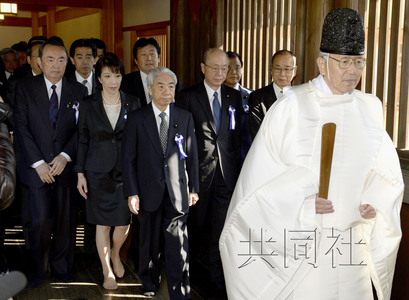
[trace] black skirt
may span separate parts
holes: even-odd
[[[109,226],[121,226],[128,225],[130,222],[131,213],[128,207],[128,201],[124,198],[123,191],[123,186],[121,172],[115,169],[107,173],[102,173],[86,171],[85,175],[87,180],[88,194],[88,198],[86,201],[86,210],[87,222],[93,224]]]

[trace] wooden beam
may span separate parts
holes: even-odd
[[[97,8],[101,9],[102,5],[100,0],[3,0],[0,2],[17,3],[18,5],[22,5],[43,6],[57,6],[74,7],[93,8]]]
[[[123,33],[122,29],[123,25],[123,0],[115,0],[114,3],[114,54],[115,52],[122,61],[123,59]]]
[[[56,7],[54,6],[50,6],[48,7],[47,16],[47,36],[48,38],[55,35],[56,33],[56,26],[55,19]]]
[[[39,12],[47,12],[48,7],[44,5],[40,5],[24,4],[19,4],[18,7],[18,11],[29,11],[34,12],[32,11]]]
[[[129,31],[142,31],[154,29],[163,28],[171,25],[170,21],[165,21],[163,22],[159,22],[146,24],[140,25],[135,26],[123,27],[122,31],[124,32]]]
[[[38,36],[39,34],[39,17],[38,12],[33,12],[31,13],[32,17],[32,25],[31,23],[32,31],[32,36]]]
[[[100,35],[102,40],[106,43],[108,53],[109,52],[113,52],[114,50],[114,34],[113,30],[114,18],[113,9],[114,11],[114,0],[102,0],[101,25],[100,27],[101,33]]]
[[[6,16],[4,20],[2,21],[0,21],[0,26],[8,26],[25,27],[31,27],[31,18],[13,17]]]
[[[100,9],[90,8],[68,8],[66,9],[60,10],[55,12],[55,22],[57,23],[89,15],[97,13],[100,13],[101,11]],[[43,16],[39,18],[39,25],[41,26],[46,25],[47,20],[47,16]]]

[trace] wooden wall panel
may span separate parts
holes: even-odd
[[[395,86],[397,74],[397,64],[399,48],[398,46],[397,48],[399,35],[400,7],[400,0],[392,0],[392,8],[391,31],[390,44],[395,46],[390,48],[389,61],[389,68],[388,72],[389,74],[388,83],[390,86],[387,93],[387,98],[386,129],[393,140],[395,136],[394,131],[396,102],[395,97],[396,91]]]
[[[399,111],[399,118],[398,141],[397,146],[401,149],[406,149],[409,147],[408,136],[409,121],[408,114],[409,85],[409,74],[409,15],[405,13],[404,19],[403,34],[402,61],[401,86],[400,92]],[[409,1],[406,0],[404,10],[405,12],[409,12]]]
[[[171,0],[171,16],[173,16],[170,37],[171,41],[170,66],[182,81],[183,86],[187,87],[199,82],[202,78],[200,66],[202,52],[210,47],[222,47],[224,39],[224,1],[206,0],[189,1],[187,0]]]

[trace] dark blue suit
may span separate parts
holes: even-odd
[[[43,74],[29,79],[24,80],[18,83],[16,88],[15,119],[15,131],[19,146],[20,158],[17,166],[20,181],[28,187],[29,192],[30,210],[32,222],[28,232],[30,248],[34,262],[34,275],[41,278],[46,273],[49,261],[53,273],[57,276],[64,276],[68,274],[73,263],[72,258],[69,258],[69,249],[72,244],[73,232],[75,225],[73,221],[73,201],[71,197],[71,189],[76,183],[73,171],[73,162],[68,162],[64,170],[59,176],[55,176],[56,182],[52,184],[43,183],[36,171],[31,165],[41,160],[49,163],[62,152],[68,154],[73,161],[75,161],[77,140],[77,128],[75,114],[72,107],[73,103],[82,99],[86,94],[86,88],[78,83],[72,83],[63,77],[56,129],[52,129],[49,120],[48,112],[49,106],[49,97]]]

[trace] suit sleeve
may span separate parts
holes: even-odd
[[[75,166],[74,171],[78,173],[84,173],[85,163],[88,151],[90,136],[86,118],[87,112],[87,106],[85,101],[81,101],[80,104],[79,112],[78,135],[77,161]]]
[[[35,141],[33,136],[30,131],[29,126],[29,109],[28,104],[30,100],[24,84],[18,84],[16,88],[16,99],[14,116],[15,124],[15,128],[16,136],[18,140],[19,146],[25,157],[27,165],[29,166],[35,163],[44,159],[42,154]]]
[[[76,131],[72,136],[70,140],[64,145],[62,151],[60,152],[64,152],[69,155],[72,160],[72,161],[76,161],[77,150],[78,140],[78,132]],[[71,88],[79,89],[78,92],[76,99],[80,100],[80,101],[87,96],[88,91],[86,87],[79,83],[72,87]]]
[[[122,158],[122,172],[123,182],[124,196],[127,197],[139,194],[137,181],[137,163],[138,147],[137,120],[137,116],[135,112],[130,114],[128,119],[125,125],[122,142],[121,156]]]
[[[187,140],[186,146],[187,154],[186,165],[188,176],[188,180],[189,192],[194,193],[199,193],[199,170],[198,155],[197,142],[194,130],[194,123],[192,115],[189,113]]]
[[[253,141],[261,125],[261,123],[264,117],[263,109],[259,100],[256,92],[255,94],[254,92],[250,94],[249,99],[249,111],[250,109],[249,117],[249,121],[250,133]]]

